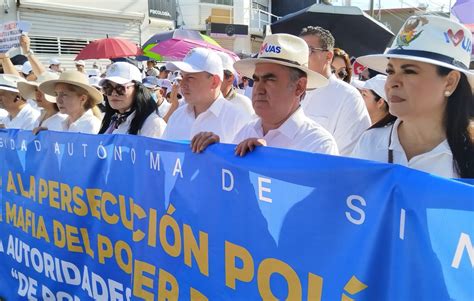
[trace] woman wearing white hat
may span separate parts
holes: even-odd
[[[43,93],[37,88],[41,83],[49,80],[58,79],[59,75],[51,72],[45,72],[39,76],[36,82],[28,81],[30,82],[18,82],[17,86],[21,96],[26,99],[33,99],[41,110],[41,114],[37,121],[36,120],[35,128],[40,128],[35,131],[46,129],[56,131],[62,131],[62,123],[66,118],[67,116],[59,113],[59,109],[56,103],[56,98],[52,96]]]
[[[385,87],[390,113],[397,117],[396,121],[384,127],[369,130],[364,133],[353,152],[354,157],[399,164],[441,176],[453,178],[474,178],[474,137],[471,130],[474,104],[472,90],[474,86],[474,75],[468,68],[472,46],[472,33],[462,25],[452,20],[436,16],[412,16],[407,20],[391,46],[384,54],[364,56],[358,59],[363,65],[378,71],[385,71],[388,75]]]
[[[358,87],[364,100],[368,112],[373,126],[378,127],[378,123],[381,122],[386,124],[387,121],[393,121],[394,117],[390,115],[384,87],[386,82],[386,76],[379,74],[374,77],[364,82],[362,86]]]
[[[62,123],[62,130],[68,132],[77,132],[95,134],[99,131],[101,122],[100,118],[100,112],[96,105],[102,101],[102,96],[100,92],[89,84],[87,77],[83,73],[76,71],[65,71],[60,75],[59,79],[49,80],[44,82],[39,85],[39,90],[48,95],[56,97],[56,102],[61,113],[69,115]]]
[[[150,92],[142,83],[142,78],[141,73],[137,67],[126,62],[116,62],[109,67],[105,77],[99,83],[102,87],[102,91],[107,97],[105,111],[105,115],[99,133],[103,134],[127,134],[138,135],[157,138],[161,137],[165,129],[166,125],[163,119],[158,116],[157,105]]]

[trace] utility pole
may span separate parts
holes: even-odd
[[[370,13],[371,17],[374,17],[374,0],[370,0]]]

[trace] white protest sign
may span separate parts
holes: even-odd
[[[0,53],[4,53],[12,48],[16,47],[20,47],[20,38],[22,34],[28,32],[31,26],[31,24],[27,22],[23,22],[8,22],[1,25],[0,30]]]

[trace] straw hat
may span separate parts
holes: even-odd
[[[385,73],[385,71],[389,58],[405,59],[410,60],[433,64],[462,72],[467,76],[472,89],[474,89],[474,72],[470,71],[469,67],[472,48],[472,33],[463,25],[453,20],[442,17],[430,15],[411,16],[405,23],[389,48],[382,54],[362,56],[356,59],[363,65],[380,72]]]
[[[21,77],[15,75],[7,74],[1,74],[0,77],[0,90],[15,93],[19,93],[17,86],[18,83],[25,81],[25,79]]]
[[[54,89],[56,84],[61,83],[68,84],[79,87],[87,91],[89,95],[93,100],[96,105],[102,102],[103,98],[102,94],[96,89],[90,85],[88,79],[85,74],[75,70],[71,71],[66,71],[60,74],[59,79],[45,81],[39,85],[39,90],[45,94],[55,96],[55,91]]]
[[[258,54],[257,58],[250,58],[241,60],[234,63],[234,67],[241,75],[252,78],[257,63],[271,63],[296,68],[306,73],[308,81],[307,84],[307,89],[312,89],[324,87],[328,84],[328,79],[318,73],[313,71],[308,68],[309,49],[305,41],[298,37],[287,34],[274,34],[266,36]]]
[[[36,99],[35,94],[36,90],[40,84],[46,81],[50,80],[54,80],[59,78],[59,75],[55,73],[46,71],[39,76],[38,77],[36,81],[26,81],[18,82],[17,86],[20,93],[23,98],[28,99]],[[56,101],[56,97],[49,95],[45,94],[45,99],[50,102],[55,103]]]

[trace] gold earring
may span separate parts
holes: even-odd
[[[445,91],[444,94],[445,97],[447,97],[451,96],[452,92],[448,91]]]

